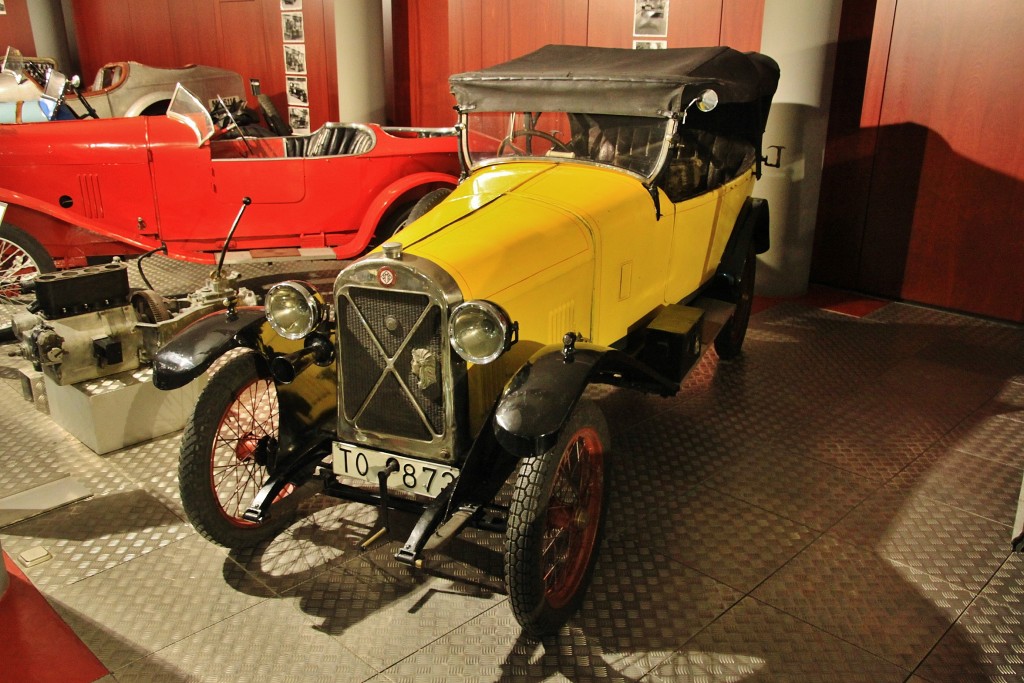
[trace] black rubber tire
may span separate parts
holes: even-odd
[[[373,249],[388,241],[407,224],[409,214],[413,207],[411,203],[396,208],[384,216],[367,245],[366,252]]]
[[[148,105],[138,116],[162,116],[166,114],[170,104],[170,100],[164,100]]]
[[[756,269],[756,254],[754,244],[751,239],[748,247],[738,287],[739,291],[739,299],[733,314],[720,331],[714,342],[715,350],[721,360],[731,360],[740,354],[748,326],[753,301]]]
[[[179,484],[183,506],[189,520],[199,533],[214,543],[234,549],[252,546],[276,535],[291,523],[295,514],[298,496],[285,494],[271,505],[269,519],[257,525],[242,519],[242,515],[269,476],[271,469],[259,461],[257,442],[264,436],[277,438],[277,400],[272,381],[259,377],[253,354],[244,353],[228,359],[215,373],[199,396],[193,413],[186,423],[182,439],[179,466]]]
[[[268,128],[277,136],[287,136],[292,134],[292,129],[279,114],[275,106],[269,96],[261,93],[256,97]]]
[[[424,215],[439,204],[452,193],[453,188],[445,187],[440,187],[429,192],[417,201],[406,219],[405,224],[409,224],[413,222]]]
[[[5,222],[0,225],[0,328],[9,328],[12,316],[27,303],[21,295],[21,289],[16,280],[33,269],[38,273],[54,272],[56,268],[54,260],[38,240],[31,235],[9,223]],[[28,258],[27,268],[19,268],[17,273],[13,272],[17,264],[13,260],[19,253]],[[12,278],[8,282],[8,274]]]
[[[514,615],[528,636],[540,637],[556,632],[579,607],[589,586],[603,532],[607,496],[609,439],[604,417],[593,402],[583,399],[577,406],[552,449],[540,455],[523,460],[513,490],[505,541],[504,569],[506,583]],[[582,476],[576,482],[566,478],[567,467],[577,462],[586,467],[577,470]],[[560,560],[546,551],[566,550]]]

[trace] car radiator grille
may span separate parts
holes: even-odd
[[[347,295],[338,298],[339,355],[344,417],[355,429],[417,440],[429,441],[444,434],[445,424],[443,353],[448,352],[441,331],[442,310],[422,293],[350,287]]]

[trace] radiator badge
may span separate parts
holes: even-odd
[[[437,362],[434,354],[431,350],[424,348],[414,348],[412,352],[411,372],[417,377],[417,387],[421,390],[425,390],[436,382],[436,366]]]
[[[385,287],[390,287],[395,284],[396,276],[394,270],[387,266],[382,266],[377,272],[377,279],[380,284]]]

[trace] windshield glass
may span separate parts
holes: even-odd
[[[657,170],[662,157],[668,120],[660,118],[554,112],[531,113],[527,112],[470,112],[467,118],[468,157],[472,168],[501,161],[531,159],[564,159],[611,166],[651,179]]]
[[[188,126],[193,130],[197,138],[197,144],[200,146],[214,134],[215,128],[210,114],[197,97],[190,92],[179,83],[176,87],[167,112],[167,116]]]
[[[12,74],[20,84],[25,78],[25,67],[23,58],[19,50],[12,47],[8,47],[1,68],[4,73]]]

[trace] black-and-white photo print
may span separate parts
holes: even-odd
[[[0,15],[5,15],[7,14],[6,5],[6,0],[0,0]]]
[[[303,76],[286,76],[287,88],[287,101],[289,105],[295,104],[298,105],[308,105],[308,91],[307,78]]]
[[[289,124],[294,134],[306,134],[310,133],[310,120],[309,109],[305,107],[295,107],[289,106],[288,113]]]
[[[281,0],[281,10],[302,10],[302,0]]]
[[[304,44],[284,44],[284,60],[286,73],[301,74],[307,73],[306,62],[306,49]]]
[[[667,49],[667,41],[663,40],[633,40],[633,49]]]
[[[668,18],[669,0],[634,0],[634,20],[633,35],[642,36],[666,37],[668,33]]]
[[[304,33],[303,16],[301,12],[282,12],[282,22],[283,40],[287,42],[304,42]]]

